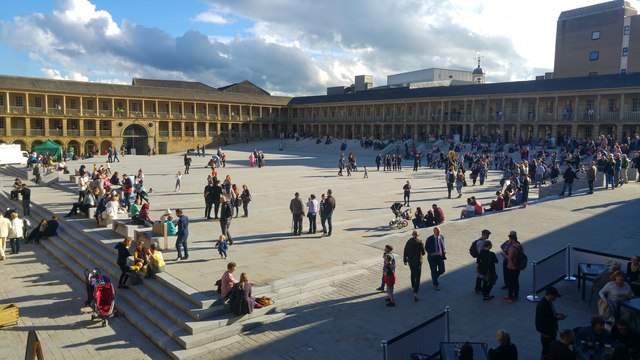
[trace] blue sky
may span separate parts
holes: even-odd
[[[530,79],[553,69],[556,21],[561,11],[599,3],[593,0],[541,0],[534,2],[503,0],[397,0],[393,1],[345,0],[134,0],[16,0],[0,2],[0,74],[115,83],[130,83],[132,77],[201,81],[216,88],[247,79],[273,94],[294,95],[323,94],[326,87],[352,84],[355,75],[368,74],[374,76],[374,85],[385,85],[387,75],[432,67],[470,70],[474,68],[476,52],[480,53],[490,82]],[[635,0],[630,5],[640,8]]]

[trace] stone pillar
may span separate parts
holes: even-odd
[[[599,124],[595,124],[594,127],[592,135],[592,137],[596,137],[600,135],[600,128]]]
[[[115,112],[115,98],[112,98],[111,101],[111,116],[114,116]],[[97,144],[97,146],[100,146],[100,144]],[[99,131],[99,129],[96,130]]]
[[[30,112],[29,95],[29,93],[25,93],[25,114],[27,114],[27,116]],[[25,126],[26,128],[26,125]]]
[[[44,114],[48,114],[48,96],[46,93],[44,96]]]
[[[45,137],[48,137],[49,135],[49,118],[47,117],[46,116],[43,120],[43,132]]]
[[[68,117],[64,116],[62,118],[62,136],[66,137],[67,135],[68,137],[67,124],[67,118]]]
[[[575,139],[577,138],[577,124],[571,124],[571,137]]]
[[[5,132],[6,136],[10,136],[12,135],[11,132],[12,125],[11,122],[12,118],[9,116],[7,117],[5,117]]]

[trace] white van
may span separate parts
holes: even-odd
[[[29,155],[26,151],[22,151],[20,145],[16,144],[0,144],[0,165],[19,164],[26,165],[28,160]]]

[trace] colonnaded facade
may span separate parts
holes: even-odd
[[[507,143],[523,139],[556,138],[560,142],[570,136],[574,138],[586,138],[602,134],[610,135],[619,139],[640,133],[640,74],[617,74],[575,78],[545,79],[529,81],[420,88],[393,88],[375,89],[346,94],[302,97],[295,97],[289,103],[289,113],[288,126],[291,130],[316,136],[359,137],[363,136],[382,139],[398,139],[404,137],[430,139],[459,136],[461,140],[477,137],[490,141],[500,138]]]
[[[134,79],[131,85],[120,85],[9,76],[0,76],[0,142],[20,144],[25,151],[49,139],[65,147],[74,149],[76,153],[103,152],[110,147],[120,148],[124,144],[132,153],[147,154],[150,149],[162,153],[176,152],[202,145],[216,146],[228,141],[235,142],[251,139],[270,137],[282,131],[287,119],[287,107],[290,97],[273,96],[247,81],[217,89],[198,82]]]
[[[47,139],[82,153],[101,151],[124,144],[138,154],[146,154],[149,148],[160,153],[177,152],[200,145],[217,146],[223,143],[276,137],[283,131],[318,137],[329,136],[347,138],[398,139],[405,137],[428,140],[445,137],[469,139],[475,136],[490,142],[499,139],[507,143],[523,139],[556,138],[560,143],[568,137],[583,138],[604,134],[620,139],[640,133],[640,74],[626,74],[499,83],[419,88],[390,88],[365,90],[347,94],[299,97],[275,97],[247,81],[218,89],[194,82],[134,79],[132,86],[6,76],[0,76],[0,142],[18,143],[27,151]]]

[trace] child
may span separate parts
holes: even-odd
[[[366,166],[364,168],[364,178],[368,178],[368,172]]]
[[[395,305],[393,294],[393,291],[396,278],[395,275],[395,266],[393,263],[393,258],[392,254],[388,253],[385,258],[384,263],[384,280],[387,287],[388,297],[385,301],[387,302],[386,306],[392,307],[396,306]]]
[[[221,257],[222,258],[226,259],[227,257],[228,244],[227,244],[225,235],[220,235],[219,239],[216,244],[215,247],[217,247],[219,253]]]
[[[176,180],[174,192],[181,192],[181,181],[182,175],[181,171],[178,171],[176,174],[175,178]]]

